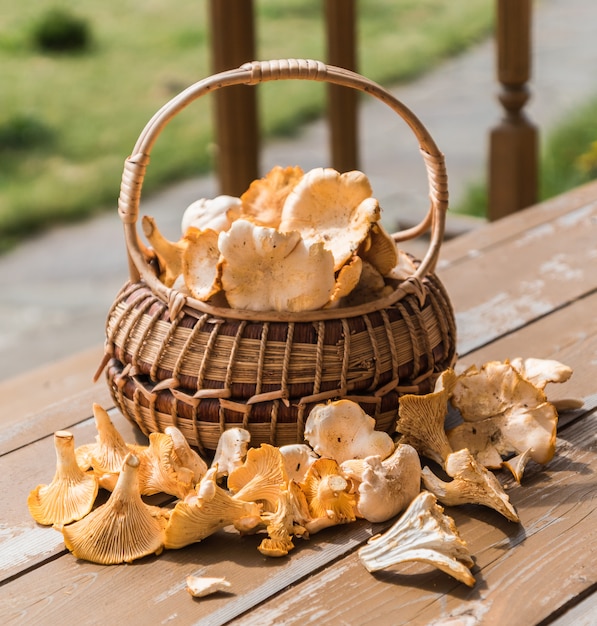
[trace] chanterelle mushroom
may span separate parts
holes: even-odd
[[[216,480],[217,468],[211,467],[199,483],[196,496],[187,497],[184,501],[178,501],[172,511],[165,533],[165,547],[169,549],[177,549],[193,543],[201,541],[221,528],[230,525],[240,525],[244,529],[256,526],[260,523],[261,506],[252,502],[245,502],[237,498],[233,498],[228,492],[217,485]],[[247,518],[251,521],[246,522]]]
[[[358,485],[357,505],[357,511],[360,516],[371,522],[383,522],[393,517],[405,509],[420,492],[421,468],[419,457],[415,449],[407,444],[398,444],[393,454],[383,460],[378,456],[367,457],[361,461],[345,461],[341,466],[341,471]]]
[[[143,216],[142,221],[142,226],[144,233],[151,244],[158,259],[160,270],[160,280],[167,286],[172,286],[182,271],[182,258],[183,252],[186,246],[186,242],[183,238],[177,242],[173,242],[164,237],[158,228],[154,218],[147,216]]]
[[[220,252],[218,248],[218,233],[211,229],[199,230],[191,226],[187,231],[185,238],[187,245],[182,254],[182,266],[181,270],[184,278],[185,285],[194,297],[202,301],[206,301],[221,289],[218,263],[220,259]]]
[[[280,223],[283,205],[289,193],[302,177],[304,173],[300,167],[286,167],[276,166],[263,178],[253,181],[246,192],[241,196],[242,206],[242,217],[250,220],[259,225],[278,228]]]
[[[53,479],[48,485],[39,485],[30,492],[27,502],[30,513],[36,522],[44,525],[67,524],[80,519],[87,515],[91,510],[98,492],[98,479],[93,473],[84,471],[78,466],[76,461],[73,435],[67,431],[57,431],[54,435],[54,443],[56,454],[56,471]]]
[[[507,362],[488,362],[479,370],[473,366],[458,378],[451,400],[465,421],[446,433],[453,450],[468,448],[478,461],[487,467],[495,468],[501,466],[503,456],[513,453],[520,454],[530,449],[529,457],[541,465],[551,460],[555,452],[557,412],[554,406],[546,400],[544,391],[522,377],[520,373]]]
[[[394,443],[392,439],[387,433],[375,430],[375,420],[370,416],[355,402],[345,399],[341,399],[330,403],[317,405],[312,409],[305,424],[304,438],[319,456],[332,458],[341,463],[349,459],[361,459],[378,454],[383,460],[394,451]]]
[[[77,522],[60,528],[63,534],[66,547],[77,557],[93,562],[107,565],[133,561],[147,555],[160,553],[164,545],[164,529],[166,513],[143,502],[139,493],[138,480],[139,459],[130,452],[126,458],[115,487],[108,501]]]
[[[222,255],[221,266],[221,283],[230,305],[234,308],[261,311],[273,310],[280,311],[298,311],[319,309],[328,302],[335,286],[334,265],[333,256],[320,242],[306,243],[298,232],[279,232],[274,229],[257,226],[246,220],[236,220],[229,231],[220,233],[217,245]]]
[[[406,562],[416,561],[432,565],[471,587],[476,583],[470,571],[473,562],[465,542],[461,538],[452,518],[443,513],[443,508],[437,504],[436,497],[428,491],[423,491],[415,499],[399,519],[386,533],[373,537],[358,553],[361,561],[369,571],[373,572]]]
[[[407,394],[402,396],[399,401],[399,417],[396,427],[396,431],[402,434],[401,442],[410,444],[422,455],[435,461],[443,466],[447,457],[452,451],[451,447],[445,432],[444,424],[448,409],[448,401],[457,379],[455,372],[451,369],[447,369],[441,374],[436,383],[434,391],[430,394],[420,395]]]
[[[243,464],[247,453],[248,446],[250,442],[250,434],[248,430],[237,427],[233,427],[226,430],[220,435],[214,457],[211,466],[216,468],[218,478],[229,475],[235,469]]]
[[[279,450],[282,456],[288,480],[293,480],[298,483],[303,479],[308,469],[318,457],[309,445],[303,444],[288,444],[280,447]]]
[[[517,513],[496,477],[476,461],[467,449],[463,449],[449,455],[446,461],[445,471],[453,480],[449,482],[445,482],[436,477],[427,466],[422,471],[423,482],[426,489],[434,494],[444,505],[451,506],[466,504],[477,504],[487,506],[496,510],[511,521],[516,522],[520,521]]]
[[[329,458],[320,458],[312,464],[300,486],[306,497],[310,514],[312,518],[306,529],[312,532],[328,526],[355,521],[355,507],[356,501],[355,496],[352,492],[352,485],[341,473],[338,463],[334,460]]]
[[[316,168],[306,173],[289,194],[284,205],[279,229],[284,232],[298,231],[307,243],[322,242],[333,254],[335,271],[352,257],[369,233],[371,225],[380,219],[380,208],[377,200],[371,196],[372,190],[368,179],[362,172],[354,171],[341,174],[332,168]]]

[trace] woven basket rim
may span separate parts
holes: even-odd
[[[435,269],[445,228],[445,216],[448,204],[447,176],[443,156],[425,127],[412,111],[380,85],[354,72],[313,60],[297,59],[285,59],[269,61],[255,61],[243,65],[239,68],[212,75],[192,85],[167,102],[148,122],[138,138],[131,155],[125,161],[118,204],[119,214],[124,226],[125,242],[129,258],[130,281],[135,282],[141,279],[171,309],[173,317],[184,308],[226,319],[275,321],[310,321],[347,318],[386,308],[410,293],[424,294],[420,281]],[[147,249],[140,239],[137,229],[141,191],[152,148],[167,123],[195,100],[218,89],[235,85],[255,85],[266,81],[295,79],[334,83],[368,93],[386,104],[404,120],[418,140],[428,176],[430,207],[424,219],[417,226],[392,234],[395,242],[408,240],[430,231],[430,239],[428,249],[414,274],[399,284],[389,295],[357,306],[296,312],[260,311],[219,307],[201,301],[161,282],[150,263]]]

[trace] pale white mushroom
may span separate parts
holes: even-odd
[[[370,416],[355,402],[345,399],[328,403],[316,405],[311,411],[305,423],[304,438],[319,456],[332,458],[339,463],[349,459],[361,459],[378,454],[383,460],[394,451],[394,443],[391,437],[387,433],[375,430],[375,419]]]
[[[57,431],[54,435],[54,444],[56,455],[56,469],[52,481],[48,484],[38,485],[28,496],[27,503],[29,511],[35,521],[42,525],[67,524],[82,518],[91,511],[99,488],[97,477],[91,472],[85,472],[78,466],[75,455],[74,438],[71,432],[65,431]]]
[[[241,217],[249,220],[259,225],[278,229],[280,223],[283,205],[289,193],[300,180],[304,173],[300,167],[296,166],[283,167],[275,165],[265,177],[253,181],[246,192],[241,195],[242,207],[242,213]]]
[[[519,454],[529,450],[529,457],[541,465],[551,460],[555,452],[556,433],[558,416],[555,407],[546,400],[544,391],[525,379],[509,363],[488,362],[479,370],[473,366],[458,378],[451,400],[465,421],[447,432],[453,450],[468,448],[478,461],[487,467],[495,468],[501,466],[503,457],[512,453]]]
[[[332,168],[316,168],[306,173],[289,194],[284,205],[279,229],[283,232],[298,231],[307,243],[322,242],[334,255],[334,269],[337,270],[353,256],[368,235],[372,224],[380,220],[380,208],[377,200],[371,196],[372,190],[368,179],[362,172],[354,171],[341,174]]]
[[[202,198],[190,204],[184,212],[181,222],[181,230],[183,235],[186,235],[189,228],[193,227],[199,230],[204,230],[209,229],[218,232],[227,231],[234,220],[240,218],[241,206],[241,201],[239,198],[226,195],[221,195],[211,199]]]
[[[349,478],[358,486],[356,507],[358,515],[372,522],[383,522],[393,517],[405,509],[420,492],[421,478],[421,467],[419,457],[415,449],[407,444],[399,444],[390,456],[383,460],[378,456],[371,456],[359,461],[346,461],[340,465],[343,474]]]
[[[164,546],[164,528],[167,516],[166,512],[144,503],[139,492],[138,479],[139,460],[133,453],[129,453],[121,469],[117,483],[108,501],[77,522],[59,528],[63,533],[65,545],[76,557],[96,563],[109,565],[132,561],[151,554],[159,554]]]
[[[199,300],[206,301],[221,290],[219,271],[220,252],[218,248],[218,233],[211,229],[199,230],[191,226],[184,235],[187,245],[182,254],[182,266],[181,270],[184,278],[184,282],[190,293]]]
[[[421,395],[405,394],[399,398],[399,418],[396,425],[396,431],[402,434],[400,441],[411,445],[422,455],[437,462],[443,466],[447,457],[452,451],[444,426],[445,420],[448,410],[448,400],[456,382],[457,377],[453,369],[448,369],[443,372],[436,382],[433,393]]]
[[[386,533],[371,538],[367,544],[359,550],[358,554],[361,561],[369,571],[373,572],[407,562],[421,562],[437,568],[469,586],[474,586],[475,580],[469,569],[474,565],[467,546],[460,536],[452,518],[444,514],[443,509],[437,502],[436,497],[428,491],[423,491],[413,501],[396,523]]]
[[[225,526],[232,525],[245,529],[257,526],[260,522],[261,506],[253,502],[245,502],[237,498],[233,498],[231,494],[217,485],[216,480],[217,468],[211,467],[202,479],[198,486],[196,495],[177,502],[170,515],[169,521],[165,530],[165,547],[171,549],[177,549],[202,540]]]
[[[527,464],[530,459],[530,448],[521,453],[503,461],[502,465],[510,471],[516,482],[520,484]]]
[[[227,476],[244,463],[250,441],[250,433],[245,429],[238,427],[233,427],[226,430],[220,435],[214,457],[211,466],[217,468],[217,479]]]
[[[190,575],[186,577],[186,590],[194,597],[204,597],[220,591],[227,591],[231,586],[230,582],[223,577],[209,577]]]
[[[309,467],[318,457],[309,445],[296,443],[280,446],[279,450],[282,456],[287,476],[289,481],[300,482],[304,477]]]
[[[328,302],[335,287],[334,262],[332,254],[324,248],[322,243],[306,243],[298,232],[279,232],[274,229],[255,225],[246,220],[236,220],[228,232],[221,232],[217,243],[221,254],[221,284],[231,307],[239,309],[289,311],[293,312],[318,309]]]
[[[511,521],[520,522],[519,517],[510,500],[496,477],[476,461],[467,449],[463,449],[449,455],[445,466],[446,472],[453,480],[449,482],[445,482],[435,476],[428,467],[424,468],[422,474],[423,483],[426,489],[434,494],[443,505],[452,506],[467,504],[477,504],[493,508]]]

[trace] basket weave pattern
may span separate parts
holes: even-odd
[[[109,312],[106,329],[107,378],[114,400],[121,411],[147,434],[175,424],[193,445],[204,451],[214,450],[221,432],[232,425],[250,429],[253,443],[269,442],[278,445],[302,440],[304,421],[314,404],[337,398],[352,398],[377,420],[377,428],[392,432],[401,393],[423,393],[432,390],[437,374],[452,364],[455,356],[455,320],[449,298],[433,271],[441,242],[447,198],[447,185],[443,158],[418,120],[402,105],[380,87],[358,75],[313,61],[289,60],[253,64],[209,78],[186,90],[154,116],[146,127],[125,166],[119,204],[131,266],[131,280],[122,288]],[[135,231],[142,184],[152,144],[167,121],[190,102],[213,89],[232,84],[249,84],[284,78],[327,80],[373,93],[401,115],[417,135],[428,173],[431,207],[427,217],[418,227],[393,235],[397,242],[431,229],[430,248],[413,276],[401,283],[389,296],[358,306],[297,313],[261,312],[217,308],[161,284]]]

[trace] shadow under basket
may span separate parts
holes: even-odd
[[[251,63],[200,81],[165,105],[146,126],[125,166],[119,204],[132,275],[114,301],[107,318],[105,359],[108,386],[118,409],[146,434],[176,425],[194,447],[207,455],[215,450],[222,431],[238,425],[251,432],[251,445],[302,443],[305,420],[315,404],[343,398],[354,400],[376,421],[376,428],[391,433],[395,430],[400,395],[432,392],[438,374],[455,363],[456,329],[453,309],[444,287],[434,273],[443,234],[447,201],[447,181],[443,157],[420,122],[406,107],[378,85],[356,74],[315,61],[288,60]],[[140,192],[152,145],[166,122],[185,106],[206,93],[232,84],[249,84],[289,78],[326,81],[362,90],[379,98],[403,117],[417,137],[428,173],[431,205],[427,217],[417,227],[392,235],[397,243],[431,230],[429,248],[411,276],[394,285],[391,294],[357,306],[296,313],[244,311],[209,305],[162,283],[137,232]]]

